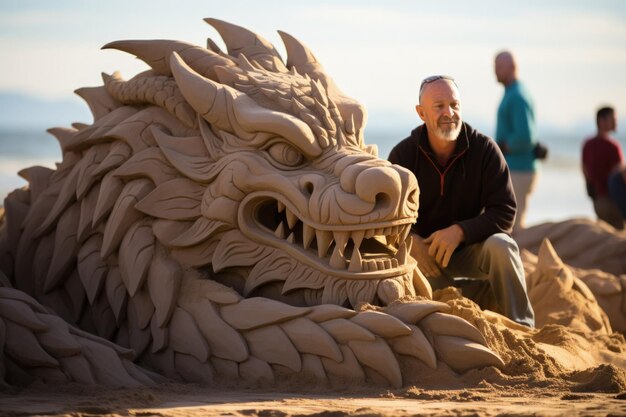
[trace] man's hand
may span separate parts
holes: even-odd
[[[433,233],[427,238],[423,240],[424,244],[428,245],[428,254],[435,259],[438,264],[444,268],[446,268],[454,251],[465,238],[463,230],[459,225],[455,224],[451,226],[437,231]]]
[[[428,247],[420,236],[411,232],[411,235],[413,242],[411,249],[411,256],[416,259],[420,271],[428,278],[435,278],[440,276],[442,272],[440,267],[436,263],[434,258],[428,254]]]

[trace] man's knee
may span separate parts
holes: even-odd
[[[513,238],[508,235],[504,233],[497,233],[487,238],[484,243],[484,249],[494,255],[499,256],[504,256],[519,255],[519,249],[517,244]]]

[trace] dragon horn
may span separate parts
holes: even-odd
[[[285,32],[278,31],[286,48],[288,57],[287,64],[289,68],[296,68],[300,73],[309,75],[312,79],[320,81],[327,91],[328,96],[334,98],[338,96],[345,96],[336,85],[333,80],[325,71],[322,65],[315,57],[311,51],[298,40]]]
[[[311,64],[318,64],[321,68],[321,66],[312,52],[303,44],[297,39],[288,33],[278,30],[278,32],[285,46],[287,53],[287,68],[295,67],[299,69]]]
[[[227,47],[228,54],[234,57],[238,57],[241,54],[245,55],[250,60],[258,63],[268,70],[286,72],[282,59],[277,51],[271,43],[259,35],[245,28],[220,20],[212,18],[205,18],[204,20],[216,29],[222,38]]]
[[[205,119],[219,128],[231,131],[233,131],[228,118],[226,103],[227,99],[227,93],[224,86],[201,76],[187,65],[176,52],[173,52],[169,60],[172,73],[184,97],[194,109]]]
[[[171,76],[172,74],[169,61],[171,54],[175,52],[188,62],[193,62],[193,67],[195,71],[211,79],[217,79],[213,67],[220,66],[235,66],[234,62],[230,59],[219,54],[189,43],[179,41],[163,40],[122,40],[108,43],[101,48],[104,49],[117,49],[134,55],[149,65],[157,74],[162,75]]]
[[[363,130],[367,115],[364,107],[355,100],[346,96],[339,88],[334,81],[325,71],[321,64],[307,47],[294,37],[285,32],[279,31],[278,32],[282,39],[287,51],[287,66],[290,68],[296,68],[299,72],[309,75],[312,79],[317,80],[325,87],[326,93],[335,103],[340,113],[343,120],[352,120],[350,127],[354,131],[358,146],[363,146]]]

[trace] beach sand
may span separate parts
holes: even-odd
[[[287,390],[230,390],[179,384],[164,385],[154,388],[126,390],[99,390],[76,387],[66,387],[61,391],[52,392],[45,389],[32,388],[15,397],[0,399],[3,410],[0,415],[7,416],[39,415],[60,416],[90,416],[97,415],[120,416],[248,416],[271,417],[302,416],[339,417],[346,416],[404,416],[427,415],[448,416],[469,415],[473,416],[526,415],[567,416],[612,415],[617,416],[626,414],[626,394],[570,392],[551,387],[533,388],[504,387],[485,383],[481,386],[462,389],[446,389],[432,390],[413,387],[405,390],[357,389],[347,388],[314,392]]]

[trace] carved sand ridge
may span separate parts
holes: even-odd
[[[549,239],[552,246],[564,263],[571,266],[577,278],[573,280],[569,278],[563,279],[564,283],[581,291],[587,299],[595,299],[610,322],[610,328],[617,332],[626,333],[626,234],[617,231],[604,222],[596,222],[585,219],[573,219],[559,223],[547,223],[527,229],[516,238],[521,247],[533,252],[539,254],[545,239]],[[604,327],[599,319],[595,319],[598,328]],[[533,283],[527,279],[530,288]]]
[[[94,124],[49,130],[59,141],[64,157],[55,170],[35,166],[19,172],[30,185],[8,195],[0,226],[0,265],[3,276],[0,292],[0,343],[2,380],[11,384],[39,378],[49,382],[74,381],[115,386],[154,383],[161,377],[136,368],[128,358],[171,379],[208,382],[220,377],[235,381],[274,381],[280,373],[310,375],[320,380],[382,381],[401,387],[411,360],[432,369],[444,365],[458,372],[482,366],[505,366],[471,323],[449,313],[449,305],[432,301],[430,287],[410,256],[409,228],[417,216],[419,189],[412,173],[378,158],[374,147],[364,145],[365,110],[341,92],[309,50],[290,35],[280,32],[289,56],[286,65],[270,43],[246,29],[215,19],[205,19],[221,34],[228,49],[225,53],[209,40],[207,49],[182,42],[162,40],[118,41],[104,46],[135,54],[152,68],[126,81],[119,74],[103,75],[104,86],[76,90],[93,112]]]

